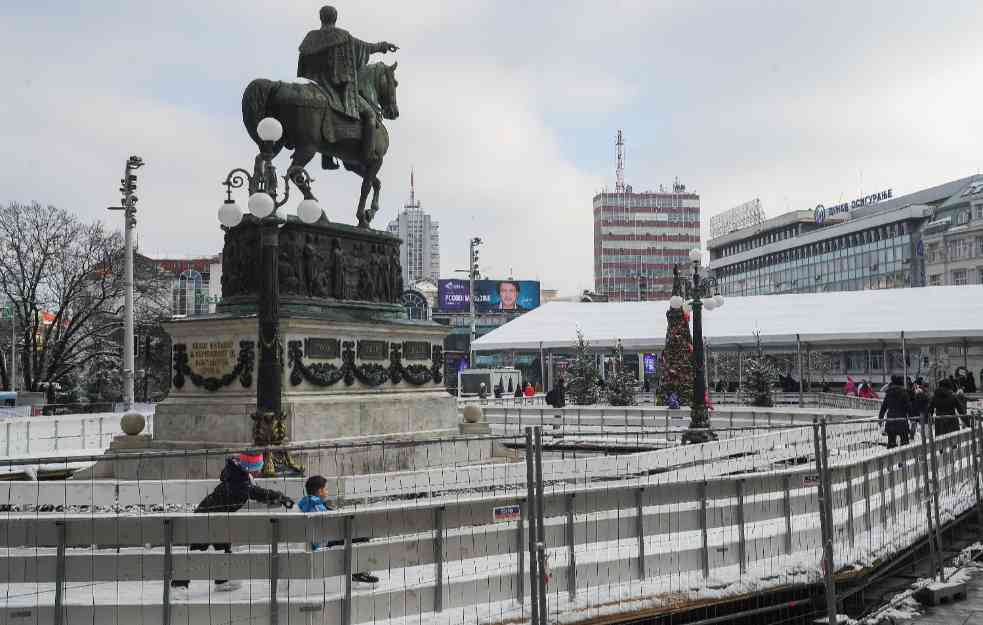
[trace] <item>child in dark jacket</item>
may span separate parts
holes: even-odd
[[[221,473],[219,485],[196,506],[194,513],[230,513],[239,510],[250,500],[271,505],[281,505],[288,509],[293,507],[294,501],[282,493],[255,485],[253,479],[263,467],[263,455],[257,452],[242,452],[236,457],[229,457]],[[231,591],[241,587],[241,583],[235,581],[215,580],[216,590]],[[231,554],[231,544],[227,543],[213,544],[215,550]],[[187,588],[190,580],[173,580],[170,585],[175,588]],[[209,544],[192,544],[188,549],[196,551],[207,551]]]
[[[306,496],[298,502],[299,510],[306,513],[326,512],[338,508],[328,495],[326,478],[320,475],[309,477],[305,484]],[[379,579],[366,570],[352,574],[353,581],[371,584],[377,583]],[[344,544],[344,540],[331,540],[323,544],[312,543],[312,550],[342,545]],[[355,538],[351,542],[368,542],[368,538]]]

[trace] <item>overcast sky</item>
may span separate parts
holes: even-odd
[[[898,195],[981,171],[983,167],[983,3],[966,2],[702,2],[610,1],[578,2],[378,0],[338,3],[339,25],[367,41],[388,40],[402,47],[386,61],[398,60],[400,118],[388,124],[393,144],[382,171],[382,208],[373,225],[382,229],[407,199],[410,166],[416,167],[417,197],[441,225],[443,274],[467,266],[467,238],[484,237],[483,270],[491,277],[529,278],[569,293],[592,286],[592,194],[614,182],[614,135],[623,127],[627,143],[626,181],[639,191],[670,183],[675,176],[701,195],[704,218],[758,196],[768,215],[846,200],[889,187]],[[240,122],[241,89],[254,77],[294,80],[298,43],[317,24],[318,2],[183,0],[144,2],[7,0],[0,5],[0,76],[4,82],[0,200],[51,203],[93,219],[120,219],[104,208],[118,201],[117,182],[128,154],[142,155],[138,233],[145,253],[212,254],[222,249],[216,213],[223,198],[220,182],[231,167],[251,165],[255,151]],[[322,171],[312,163],[316,191],[331,220],[353,224],[359,181],[352,173]]]

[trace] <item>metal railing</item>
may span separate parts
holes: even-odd
[[[181,481],[62,481],[63,504],[53,503],[57,487],[38,483],[32,510],[28,486],[0,483],[0,580],[8,589],[0,599],[0,621],[127,623],[371,623],[444,620],[457,623],[531,619],[537,625],[632,611],[687,601],[820,579],[825,557],[831,576],[903,550],[950,519],[980,504],[980,428],[965,429],[893,449],[883,449],[876,419],[823,423],[762,425],[755,435],[659,452],[558,461],[548,459],[549,430],[493,440],[523,446],[531,463],[514,463],[497,475],[496,467],[394,472],[364,477],[340,510],[318,514],[254,509],[228,514],[188,514],[206,487]],[[375,570],[383,579],[370,590],[352,586],[351,574],[364,569]],[[216,594],[199,586],[215,579],[242,580],[243,589]],[[299,477],[259,482],[298,495]],[[112,496],[129,508],[108,512],[96,510],[95,500]],[[190,545],[233,544],[232,553],[191,551]],[[401,489],[402,480],[420,482],[425,473],[430,487]],[[157,455],[196,462],[196,451]],[[170,588],[174,579],[192,580],[189,592]],[[342,544],[312,551],[310,544],[332,540]],[[52,505],[75,506],[56,513]]]

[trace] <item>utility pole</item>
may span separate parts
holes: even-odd
[[[125,256],[125,269],[124,335],[123,363],[124,385],[124,400],[127,410],[132,408],[134,401],[134,332],[133,253],[136,206],[138,199],[135,194],[137,186],[137,178],[135,171],[144,165],[144,161],[138,156],[130,156],[126,163],[120,189],[122,197],[122,205],[117,207],[109,207],[109,210],[124,210]]]
[[[473,237],[470,242],[469,289],[469,298],[471,322],[469,348],[469,367],[475,368],[473,343],[477,338],[477,325],[475,295],[475,281],[480,277],[479,266],[479,247],[482,243],[481,237]]]

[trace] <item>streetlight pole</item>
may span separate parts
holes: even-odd
[[[232,198],[232,189],[248,185],[249,196],[248,209],[257,220],[260,232],[260,281],[257,305],[259,357],[257,372],[257,395],[253,431],[254,444],[264,449],[264,475],[288,472],[303,473],[303,468],[293,460],[288,452],[269,450],[286,442],[286,425],[281,402],[282,378],[282,350],[279,333],[279,303],[278,266],[279,230],[286,221],[275,212],[289,200],[290,182],[294,183],[305,195],[297,210],[299,218],[307,224],[316,223],[324,213],[310,191],[310,176],[302,167],[291,167],[283,177],[285,193],[278,199],[278,177],[273,163],[274,145],[282,137],[283,129],[279,120],[269,117],[259,121],[257,132],[260,142],[260,154],[256,157],[252,173],[240,168],[230,171],[224,183],[227,197],[219,211],[219,220],[226,229],[236,228],[243,220],[243,212]]]
[[[693,265],[693,275],[690,287],[694,348],[693,352],[694,366],[693,400],[691,406],[691,421],[689,427],[682,437],[683,444],[695,444],[707,442],[717,438],[711,427],[708,408],[706,403],[707,391],[705,373],[706,368],[704,342],[702,328],[702,309],[712,310],[723,305],[725,299],[717,291],[717,283],[714,277],[701,277],[700,268],[702,253],[697,247],[690,252],[690,259]],[[676,296],[671,299],[670,304],[674,309],[682,306],[682,297]]]
[[[137,179],[135,171],[144,165],[144,161],[138,156],[132,155],[127,161],[121,183],[122,205],[118,207],[109,207],[109,210],[124,210],[125,256],[124,283],[124,327],[123,382],[124,400],[127,410],[131,409],[134,402],[134,304],[133,255],[136,206],[138,199],[135,194]]]

